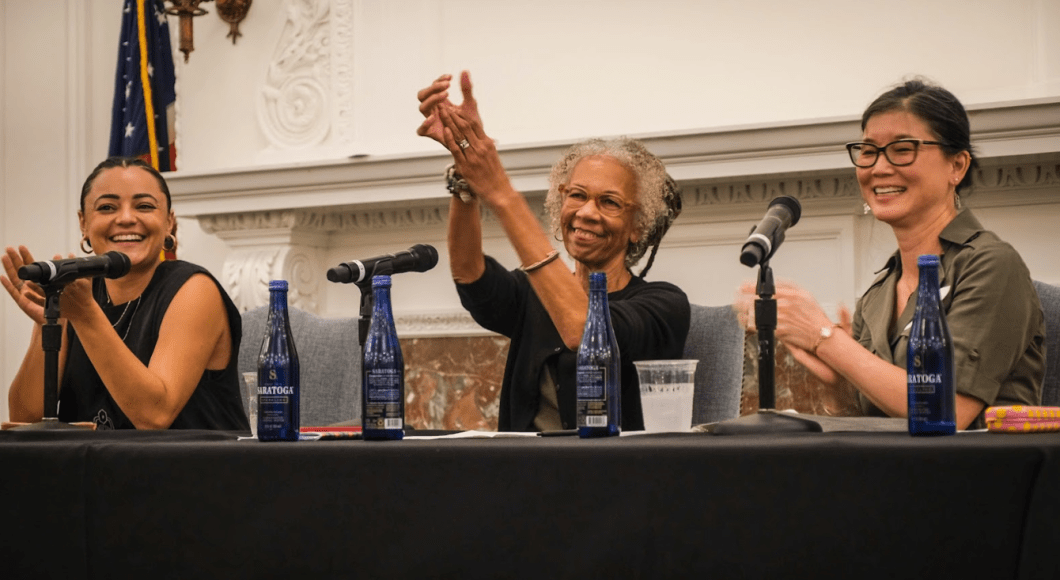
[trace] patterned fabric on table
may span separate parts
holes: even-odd
[[[1060,407],[1048,407],[1015,405],[1017,406],[989,407],[984,414],[988,431],[1010,433],[1060,431]]]

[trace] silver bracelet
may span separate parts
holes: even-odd
[[[455,165],[452,164],[447,167],[444,175],[447,183],[447,188],[451,194],[458,196],[465,204],[470,203],[473,198],[473,193],[469,185],[455,169]]]
[[[558,257],[559,253],[557,250],[553,250],[542,260],[528,266],[521,266],[519,269],[525,273],[529,273],[542,267],[552,262]]]

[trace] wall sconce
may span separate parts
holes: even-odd
[[[184,55],[184,60],[187,64],[191,52],[194,50],[193,37],[193,17],[205,15],[207,11],[199,7],[202,2],[206,2],[211,0],[167,0],[172,6],[166,9],[166,14],[179,16],[179,49]],[[232,37],[233,45],[241,34],[238,29],[238,25],[245,17],[253,0],[216,0],[217,11],[222,20],[229,24],[230,30],[227,37]]]

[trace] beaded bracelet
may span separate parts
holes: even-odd
[[[540,261],[525,267],[518,268],[525,273],[529,273],[542,267],[552,262],[558,257],[559,253],[557,250],[552,250],[545,258]]]
[[[470,186],[455,169],[455,164],[451,164],[446,169],[444,174],[449,192],[455,196],[459,196],[464,203],[470,203],[473,197],[473,194]]]

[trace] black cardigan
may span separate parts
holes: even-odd
[[[575,378],[576,352],[565,346],[549,315],[533,290],[525,273],[518,270],[507,271],[495,260],[487,255],[485,273],[471,284],[456,284],[461,302],[478,324],[511,339],[502,386],[499,417],[499,431],[533,431],[540,393],[540,374],[548,363],[555,368],[560,415],[564,428],[575,428]],[[672,284],[664,282],[648,282],[634,276],[626,287],[608,295],[610,313],[622,360],[621,386],[622,426],[623,430],[642,430],[643,426],[638,379],[633,361],[682,358],[690,317],[690,304],[684,292]]]

